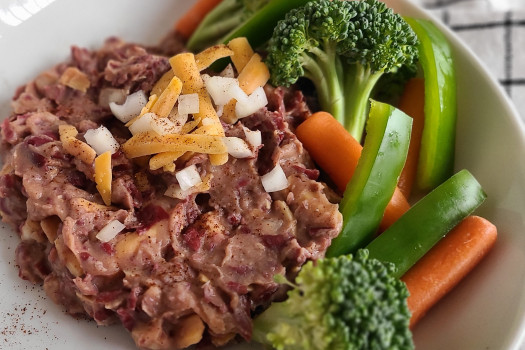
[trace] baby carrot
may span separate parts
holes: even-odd
[[[409,208],[410,210],[410,205],[399,187],[396,187],[393,195],[390,201],[385,210],[384,215],[379,227],[379,231],[382,232],[385,230],[401,217]]]
[[[298,126],[296,130],[296,134],[298,138],[302,143],[318,166],[325,171],[340,191],[344,192],[346,186],[354,172],[361,154],[362,148],[360,144],[331,114],[322,111],[314,113],[305,121]],[[396,189],[392,198],[387,206],[380,226],[380,230],[384,230],[389,226],[408,210],[410,206],[408,202],[399,189]]]
[[[410,294],[407,302],[412,315],[410,322],[410,327],[414,326],[426,312],[466,276],[494,245],[497,235],[497,228],[486,219],[476,216],[469,216],[462,221],[440,241],[409,270],[401,278],[406,284]]]
[[[399,103],[399,108],[413,119],[411,138],[410,144],[405,165],[399,179],[398,186],[405,197],[409,198],[412,190],[417,171],[420,146],[424,120],[424,101],[425,97],[424,86],[424,80],[421,78],[413,78],[407,82]]]
[[[185,39],[189,39],[190,37],[203,19],[213,8],[219,4],[223,0],[197,0],[193,6],[176,22],[175,26],[175,30]]]
[[[347,184],[353,174],[361,155],[362,147],[358,141],[350,135],[338,121],[329,113],[321,111],[313,114],[305,121],[299,125],[295,132],[297,136],[319,167],[325,171],[340,191],[344,192]]]

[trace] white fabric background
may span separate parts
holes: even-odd
[[[443,21],[447,25],[480,57],[494,77],[499,81],[513,101],[518,110],[523,121],[525,121],[525,0],[412,0],[428,10]]]

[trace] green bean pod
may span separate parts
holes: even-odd
[[[227,43],[231,40],[238,37],[246,37],[250,43],[252,47],[256,48],[263,44],[271,38],[273,31],[279,20],[284,19],[285,15],[291,10],[295,8],[300,7],[313,0],[271,0],[270,2],[258,11],[243,23],[225,36],[221,41]]]
[[[366,247],[369,251],[370,257],[385,262],[393,263],[397,267],[396,277],[400,277],[407,271],[443,237],[462,220],[473,212],[485,199],[486,195],[481,186],[471,173],[466,170],[462,170],[454,175],[424,197],[413,206],[400,218]]]

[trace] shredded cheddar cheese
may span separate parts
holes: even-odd
[[[87,164],[92,164],[96,156],[96,151],[86,143],[82,141],[77,139],[78,131],[74,126],[62,124],[63,125],[59,125],[59,134],[61,142],[65,152],[79,159],[83,162]]]
[[[241,72],[252,56],[253,56],[254,52],[251,46],[248,41],[246,37],[233,38],[228,44],[228,46],[234,53],[231,58],[234,65],[237,71]]]
[[[79,70],[78,68],[74,67],[68,67],[62,74],[59,79],[59,83],[74,89],[85,93],[90,86],[90,81],[87,75]]]
[[[237,120],[236,109],[239,105],[234,98],[226,104],[215,105],[200,72],[221,58],[230,57],[238,74],[238,82],[242,92],[234,97],[242,99],[244,91],[247,97],[269,80],[269,72],[260,55],[255,53],[246,38],[235,38],[226,45],[221,44],[210,47],[197,54],[187,52],[178,54],[169,59],[171,70],[167,71],[154,85],[148,101],[139,114],[129,121],[126,125],[134,135],[122,145],[122,149],[128,158],[141,159],[152,170],[175,171],[176,167],[175,162],[190,157],[194,152],[208,154],[211,165],[222,165],[228,161],[227,147],[224,142],[225,132],[221,120],[232,123]],[[178,97],[195,95],[198,100],[191,103]],[[163,127],[167,123],[172,127]],[[233,77],[234,69],[230,68]],[[167,121],[163,125],[162,120]]]
[[[75,137],[78,135],[78,131],[77,130],[74,126],[66,124],[61,124],[63,125],[59,125],[59,131],[60,141],[63,142],[64,142],[64,140],[70,137]]]
[[[161,94],[158,99],[153,105],[150,109],[150,113],[155,113],[157,116],[165,118],[169,115],[175,104],[182,90],[182,82],[178,77],[174,76]]]
[[[166,88],[174,76],[174,72],[170,68],[170,70],[163,74],[163,76],[157,81],[152,89],[151,94],[151,95],[155,95],[160,96],[161,94]]]
[[[201,52],[195,56],[196,65],[198,70],[201,71],[209,67],[213,63],[219,59],[231,56],[235,53],[227,46],[223,44],[219,44],[206,49]]]
[[[176,152],[167,152],[159,153],[150,158],[149,165],[149,166],[151,170],[155,170],[166,167],[167,166],[174,163],[176,160],[184,154],[184,151],[180,151]]]
[[[183,88],[182,90],[184,94],[196,93],[197,92],[204,88],[204,83],[200,75],[200,72],[198,68],[196,63],[194,54],[190,53],[182,53],[174,56],[169,59],[170,64],[175,75],[180,78],[183,83]]]
[[[123,144],[122,149],[129,158],[133,158],[165,152],[191,151],[200,153],[211,154],[221,154],[227,151],[221,136],[201,135],[192,134],[180,135],[176,134],[160,135],[154,132],[146,132],[135,135]]]
[[[270,77],[270,73],[268,68],[264,62],[259,54],[254,54],[247,63],[238,76],[239,85],[244,92],[249,95],[256,90],[259,86],[264,86]]]
[[[108,151],[96,157],[95,162],[95,171],[94,178],[95,176],[96,187],[100,194],[106,206],[111,206],[111,186],[112,178],[111,157],[111,153]]]

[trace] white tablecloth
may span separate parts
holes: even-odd
[[[421,5],[443,21],[447,25],[480,57],[494,77],[499,81],[513,101],[525,123],[525,0],[412,0]]]

